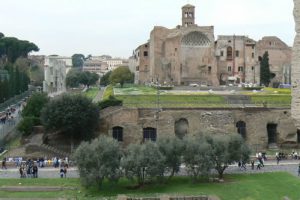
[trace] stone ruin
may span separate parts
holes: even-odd
[[[292,97],[291,112],[293,119],[294,117],[296,127],[300,130],[300,0],[294,0],[294,11],[295,27],[296,35],[294,41],[293,51],[292,62]]]

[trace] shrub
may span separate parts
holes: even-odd
[[[30,116],[28,117],[24,117],[20,122],[17,127],[18,130],[24,134],[22,135],[30,135],[32,131],[33,126],[40,125],[41,123],[39,118]]]

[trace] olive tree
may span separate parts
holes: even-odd
[[[224,171],[228,168],[229,165],[235,162],[242,161],[246,162],[249,161],[250,155],[250,150],[246,144],[241,136],[236,134],[230,134],[228,135],[222,135],[206,136],[206,140],[209,145],[210,145],[211,151],[211,157],[215,169],[218,173],[219,174],[219,178],[222,179]]]
[[[164,170],[164,165],[165,159],[159,150],[157,144],[151,142],[147,142],[144,144],[133,144],[129,145],[125,152],[125,154],[122,160],[121,165],[125,172],[125,176],[130,179],[134,180],[136,178],[139,186],[144,185],[145,182],[149,180],[153,180],[153,178],[158,178],[163,176]]]
[[[213,163],[211,157],[211,146],[201,137],[188,137],[190,138],[185,138],[185,149],[183,153],[183,158],[187,172],[191,177],[193,181],[193,182],[197,182],[201,177],[208,177],[213,166]]]
[[[119,179],[121,177],[120,162],[122,154],[119,144],[116,140],[103,136],[93,140],[91,143],[85,142],[81,143],[81,144],[77,149],[74,154],[74,158],[77,165],[80,177],[81,182],[86,188],[92,185],[96,185],[100,188],[105,178],[106,178],[112,183],[116,183]]]
[[[164,155],[165,159],[165,172],[169,173],[169,179],[171,179],[174,175],[174,174],[179,172],[181,163],[181,159],[184,149],[184,142],[176,137],[162,137],[161,139],[160,137],[157,143],[159,147],[160,152]]]

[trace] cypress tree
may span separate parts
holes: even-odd
[[[272,75],[270,71],[269,60],[269,55],[267,51],[263,54],[263,57],[261,58],[260,65],[260,82],[261,86],[262,84],[266,86],[268,86],[270,82],[271,78],[272,80]]]

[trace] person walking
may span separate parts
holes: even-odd
[[[2,161],[2,169],[7,169],[6,164],[6,157],[4,157]]]
[[[298,176],[300,176],[300,164],[299,162],[298,171]]]

